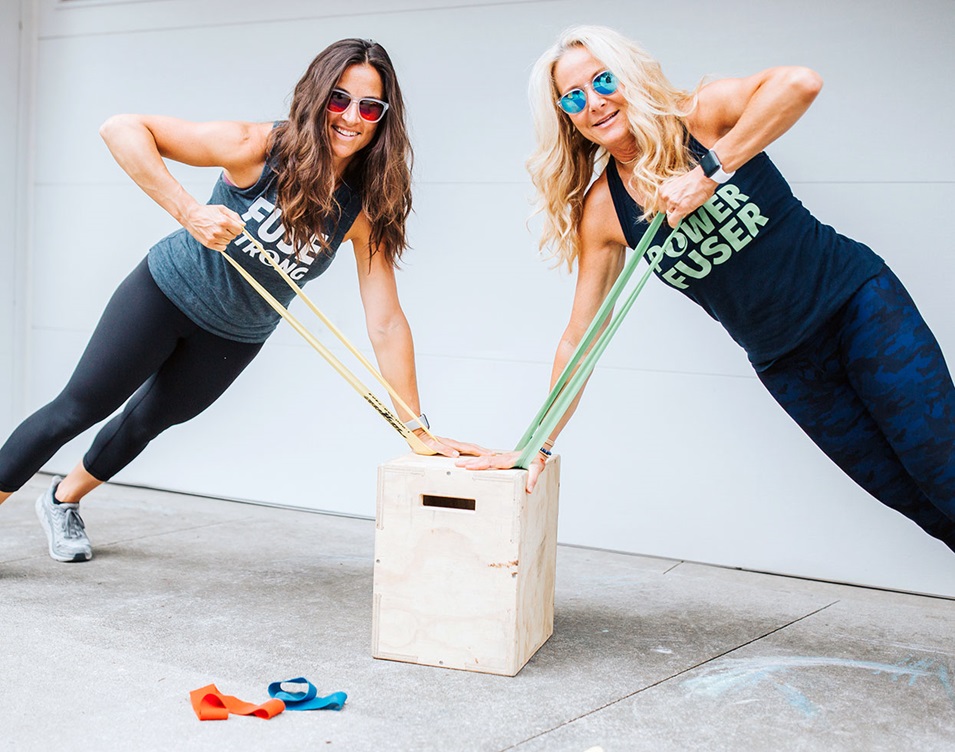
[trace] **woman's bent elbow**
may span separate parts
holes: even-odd
[[[117,114],[111,116],[101,124],[98,131],[100,136],[103,140],[108,142],[111,137],[120,129],[131,124],[135,121],[136,116],[127,114]]]
[[[807,67],[797,67],[792,70],[790,82],[791,85],[807,103],[811,103],[819,93],[823,86],[823,80],[820,74],[813,70]]]

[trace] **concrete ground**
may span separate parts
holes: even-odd
[[[40,475],[0,510],[0,750],[268,750],[584,752],[596,746],[607,752],[690,750],[955,750],[955,602],[579,548],[559,547],[555,633],[517,677],[509,678],[385,661],[370,658],[374,522],[108,485],[83,504],[96,557],[83,564],[60,564],[50,560],[32,502],[48,481]],[[223,722],[199,722],[189,704],[189,691],[214,682],[223,692],[256,703],[265,702],[269,683],[300,676],[308,677],[322,693],[348,692],[343,711],[285,712],[270,720],[234,716]]]

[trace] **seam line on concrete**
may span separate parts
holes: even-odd
[[[237,521],[242,521],[249,518],[238,518],[234,520],[230,520],[214,522],[182,528],[172,529],[160,532],[115,540],[101,544],[96,544],[94,548],[100,548],[104,549],[113,547],[117,545],[133,541],[142,540],[211,527],[231,524]],[[31,554],[26,556],[8,560],[0,560],[0,563],[8,563],[20,561],[26,561],[45,558],[50,555],[46,552],[42,554]]]
[[[697,669],[709,663],[724,657],[813,616],[840,602],[836,600],[811,612],[725,651],[679,671],[672,675],[659,680],[575,717],[560,723],[552,728],[533,735],[510,746],[504,748],[499,752],[505,752],[515,749],[521,745],[550,733],[610,707],[650,689],[657,687],[680,676]]]
[[[108,543],[101,544],[97,544],[97,548],[109,548],[118,545],[134,541],[166,536],[213,527],[227,525],[247,520],[249,518],[239,518],[232,520],[227,520],[197,525],[181,528],[171,529],[159,532],[114,540]]]

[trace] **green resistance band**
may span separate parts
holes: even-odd
[[[516,447],[521,454],[515,466],[527,469],[537,453],[538,449],[549,436],[583,386],[604,351],[658,264],[660,257],[648,260],[649,266],[618,312],[610,321],[600,337],[596,336],[603,322],[607,319],[626,285],[650,246],[665,217],[664,213],[658,213],[610,290],[547,398]]]

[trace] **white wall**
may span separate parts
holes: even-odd
[[[21,47],[21,5],[18,0],[0,4],[0,127],[0,227],[6,228],[6,242],[0,243],[0,267],[5,271],[0,277],[0,433],[9,433],[22,410],[20,403],[22,378],[17,378],[22,352],[22,322],[20,318],[25,307],[20,295],[25,279],[21,277],[23,255],[16,252],[18,248],[25,248],[25,238],[20,237],[27,225],[17,203],[28,194],[25,177],[21,171],[24,164],[19,140],[22,134],[21,81],[25,74],[22,57],[27,51]]]
[[[948,0],[915,0],[902,12],[889,0],[757,4],[749,2],[479,2],[354,0],[345,16],[333,2],[144,0],[125,2],[39,0],[32,331],[29,408],[40,406],[61,388],[113,287],[172,222],[125,178],[97,137],[98,124],[120,111],[162,112],[192,119],[282,117],[291,88],[315,52],[344,35],[370,37],[385,44],[396,64],[408,101],[417,156],[413,247],[399,285],[415,333],[423,404],[438,432],[499,447],[512,446],[544,397],[552,353],[569,311],[573,281],[537,258],[534,232],[525,226],[531,190],[523,167],[532,139],[525,91],[529,66],[564,26],[580,22],[609,23],[641,41],[661,59],[673,82],[691,88],[702,74],[743,75],[773,64],[802,63],[821,71],[827,86],[807,116],[769,151],[808,206],[844,232],[871,244],[904,278],[948,353],[955,352],[955,325],[948,293],[955,268],[945,215],[955,199],[949,133],[955,107],[942,93],[954,69],[955,4]],[[828,462],[773,403],[752,375],[744,355],[712,321],[681,297],[657,284],[649,286],[599,367],[580,411],[558,444],[564,459],[560,537],[561,541],[754,569],[955,596],[955,558],[947,549],[865,495]],[[400,439],[305,345],[284,326],[234,388],[202,417],[162,437],[116,481],[372,516],[377,463],[406,451]],[[308,291],[367,351],[350,250],[344,248],[336,265]],[[174,168],[189,189],[206,196],[215,178],[214,171]],[[89,441],[89,433],[57,455],[48,469],[63,471],[73,465]]]
[[[0,80],[0,226],[13,228],[17,216],[14,204],[17,195],[16,186],[17,105],[18,91],[19,8],[16,3],[0,4],[0,71],[4,72]],[[0,275],[0,396],[0,430],[9,431],[13,418],[13,356],[15,303],[14,298],[15,285],[11,274]],[[0,244],[0,268],[11,270],[16,259],[14,243]]]

